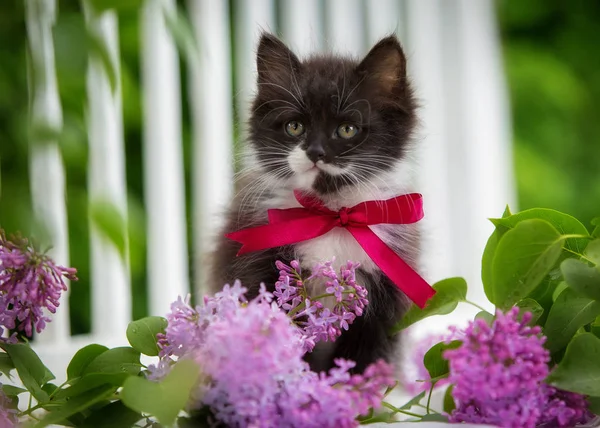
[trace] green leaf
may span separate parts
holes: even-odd
[[[42,403],[47,402],[49,398],[48,394],[42,390],[42,386],[55,378],[48,368],[42,362],[34,351],[27,344],[12,344],[0,343],[0,347],[9,355],[23,384],[38,401]]]
[[[425,367],[428,371],[431,378],[435,378],[440,377],[449,373],[449,365],[447,360],[442,356],[445,350],[459,348],[463,343],[457,339],[448,343],[441,342],[435,345],[425,354],[423,362]]]
[[[126,252],[126,235],[127,231],[125,221],[119,210],[114,205],[106,201],[98,200],[91,203],[89,211],[91,220],[98,229],[117,249],[122,257],[125,258]]]
[[[526,297],[534,299],[545,310],[537,322],[538,325],[544,325],[548,316],[550,310],[559,293],[553,296],[557,288],[561,287],[562,277],[559,268],[554,268],[542,281],[533,292],[532,292]],[[563,288],[566,288],[566,283]]]
[[[118,347],[105,351],[93,359],[85,368],[82,373],[84,375],[92,373],[126,373],[134,375],[139,373],[141,366],[139,352],[130,347]]]
[[[414,406],[419,404],[426,394],[426,391],[422,391],[422,392],[415,396],[402,406],[398,409],[404,410],[408,410]]]
[[[48,382],[50,383],[46,383],[42,388],[42,390],[48,394],[50,397],[58,388],[58,386],[56,384],[52,383]]]
[[[441,414],[437,413],[430,413],[432,414],[427,414],[422,416],[422,417],[419,422],[443,422],[447,423],[448,421],[447,417]]]
[[[159,353],[156,336],[159,333],[164,333],[168,323],[165,318],[156,316],[151,316],[130,323],[127,329],[127,338],[132,347],[136,350],[145,355],[152,356],[157,356]]]
[[[486,291],[487,298],[498,307],[505,309],[509,308],[515,303],[529,294],[538,286],[554,266],[561,254],[564,239],[551,224],[543,220],[526,220],[521,222],[514,228],[506,233],[498,244],[492,265],[493,286]]]
[[[16,396],[27,391],[26,389],[20,388],[12,385],[2,384],[1,386],[1,390],[8,396]]]
[[[600,217],[595,217],[591,222],[591,224],[595,226],[595,227],[591,234],[594,238],[600,238]]]
[[[147,413],[156,417],[162,425],[171,425],[179,413],[184,407],[189,399],[190,392],[196,383],[200,372],[199,366],[194,361],[188,360],[177,361],[172,369],[161,382],[156,383],[140,377],[131,377],[127,379],[121,392],[121,398],[124,404],[130,408],[141,413]]]
[[[120,401],[116,401],[95,410],[88,416],[87,416],[80,426],[82,428],[129,428],[144,417],[141,414],[132,410],[127,407]]]
[[[475,319],[481,319],[485,320],[487,324],[491,325],[495,318],[495,316],[486,311],[480,311],[475,315]]]
[[[513,228],[523,221],[530,220],[543,220],[549,223],[562,235],[572,234],[577,235],[589,235],[587,228],[575,218],[564,213],[550,209],[542,208],[535,208],[526,210],[505,218],[499,219],[491,219],[496,226],[501,225],[509,228]],[[577,253],[582,254],[587,244],[588,240],[584,238],[568,238],[565,244],[565,248]]]
[[[586,248],[584,253],[586,257],[594,263],[600,270],[600,238],[590,242]]]
[[[590,332],[596,336],[596,337],[600,338],[600,316],[598,316],[592,323],[590,326]]]
[[[456,405],[453,398],[452,393],[454,386],[455,385],[450,385],[446,390],[445,392],[443,404],[443,411],[448,414],[450,414],[456,407]]]
[[[72,380],[81,376],[88,365],[98,356],[108,350],[106,346],[95,344],[90,344],[78,350],[71,360],[67,369],[67,374],[68,380]]]
[[[466,299],[467,286],[464,278],[455,277],[442,280],[432,286],[437,292],[427,303],[425,307],[421,310],[417,305],[412,305],[401,321],[393,327],[391,334],[394,334],[423,319],[435,315],[443,315],[451,313],[456,307],[458,303]]]
[[[575,337],[567,347],[565,355],[554,371],[550,375],[547,380],[551,385],[564,390],[592,396],[600,396],[600,365],[598,359],[600,352],[600,339],[589,333],[584,333]]]
[[[100,386],[112,386],[114,391],[123,384],[128,377],[133,376],[131,373],[89,373],[78,379],[73,385],[68,388],[63,389],[55,394],[56,399],[60,399],[73,397]]]
[[[588,397],[587,400],[589,404],[589,410],[596,415],[600,415],[600,396],[596,397]]]
[[[543,330],[547,338],[546,347],[553,353],[558,351],[565,347],[580,327],[592,322],[600,313],[600,302],[592,300],[579,294],[570,288],[566,288],[558,297],[551,309],[547,320]]]
[[[528,312],[532,314],[532,318],[530,322],[531,325],[534,325],[537,321],[543,314],[544,310],[542,306],[538,302],[533,299],[529,298],[525,298],[516,303],[516,306],[520,308],[520,313]]]
[[[95,12],[100,13],[109,10],[113,9],[118,12],[129,11],[136,11],[143,5],[143,0],[89,0]]]
[[[558,298],[558,296],[569,286],[563,281],[562,280],[554,290],[552,296],[552,301],[555,302]]]
[[[82,394],[72,398],[63,405],[62,406],[46,415],[43,419],[34,426],[34,428],[39,428],[58,423],[69,417],[87,409],[88,409],[95,404],[104,400],[111,396],[114,390],[112,386],[106,385],[89,390]]]
[[[504,234],[510,228],[497,224],[495,229],[488,240],[482,256],[482,279],[484,290],[492,287],[492,264],[498,243]],[[512,215],[508,206],[507,205],[503,214],[502,218],[504,218]]]
[[[574,258],[564,260],[561,264],[561,270],[567,285],[582,295],[595,300],[600,300],[600,270],[594,268],[587,265],[586,263]]]
[[[3,374],[9,378],[11,378],[10,372],[15,368],[13,363],[10,357],[7,353],[0,353],[0,370]]]

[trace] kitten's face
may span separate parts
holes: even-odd
[[[258,93],[254,102],[250,124],[250,141],[262,170],[284,181],[292,187],[315,191],[321,194],[330,194],[348,186],[360,186],[367,182],[374,184],[404,156],[414,124],[414,101],[406,77],[405,57],[396,37],[389,37],[378,43],[360,63],[350,59],[326,56],[313,57],[301,62],[282,42],[270,35],[263,35],[258,50]]]

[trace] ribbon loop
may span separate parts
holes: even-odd
[[[240,242],[242,246],[237,255],[297,243],[316,238],[325,234],[335,227],[343,227],[348,230],[372,260],[391,281],[395,284],[417,305],[422,308],[435,293],[432,287],[400,257],[379,238],[368,226],[378,224],[408,224],[417,222],[423,217],[422,198],[420,194],[403,195],[383,201],[367,201],[350,208],[342,208],[337,212],[330,210],[318,198],[295,191],[294,195],[303,208],[277,209],[268,210],[269,224],[225,234],[228,238]]]

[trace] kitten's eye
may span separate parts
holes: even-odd
[[[354,125],[346,123],[344,123],[337,128],[336,132],[338,136],[344,139],[349,139],[354,137],[358,132],[358,128]]]
[[[290,121],[285,125],[285,129],[288,135],[292,136],[293,137],[298,137],[303,134],[305,130],[304,126],[301,122],[297,121]]]

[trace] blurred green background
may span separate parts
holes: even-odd
[[[514,160],[518,189],[519,210],[536,206],[553,208],[569,213],[588,225],[593,217],[600,215],[600,58],[598,51],[600,36],[600,2],[592,1],[567,2],[560,0],[499,0],[497,4],[506,73],[511,98],[514,142]],[[64,119],[64,126],[60,139],[67,175],[68,213],[70,233],[71,264],[79,270],[80,282],[71,290],[71,324],[74,334],[89,332],[89,241],[86,186],[87,139],[84,121],[85,91],[85,69],[88,53],[83,18],[78,1],[59,0],[59,21],[54,29],[56,62]],[[23,1],[4,1],[0,7],[0,224],[8,233],[20,230],[27,235],[31,232],[32,222],[28,174],[28,124],[27,51]],[[141,124],[139,66],[139,26],[137,10],[124,7],[119,19],[122,83],[130,220],[130,259],[134,291],[133,314],[136,319],[146,315],[145,292],[145,255],[141,147]],[[184,102],[184,153],[189,153],[189,116]],[[186,178],[189,190],[189,156],[185,155]],[[182,63],[182,75],[187,70]]]

